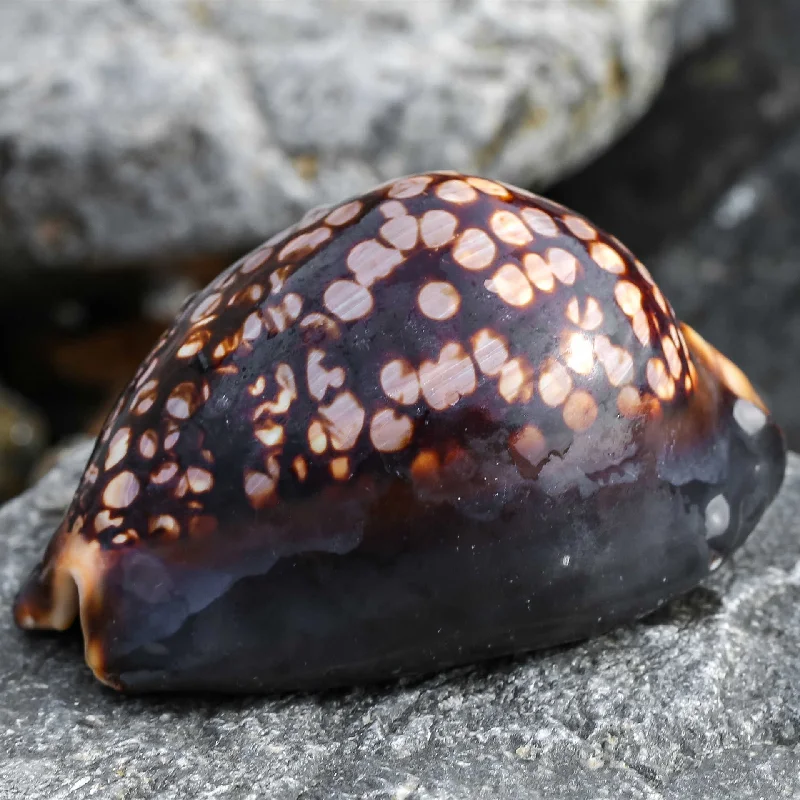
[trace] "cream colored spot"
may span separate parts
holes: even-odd
[[[330,471],[334,479],[342,481],[350,479],[351,471],[349,458],[345,456],[333,459],[330,463]]]
[[[158,363],[158,357],[154,358],[151,358],[147,366],[142,372],[142,373],[138,378],[135,385],[137,389],[143,385],[153,373]],[[119,411],[119,406],[116,410]]]
[[[416,245],[418,237],[418,223],[416,217],[406,215],[393,218],[384,223],[380,229],[380,235],[390,244],[398,250],[410,250]]]
[[[476,375],[471,359],[458,342],[450,342],[443,347],[437,361],[424,361],[419,368],[420,387],[426,400],[431,407],[437,410],[443,410],[456,404],[460,398],[473,392],[476,387]]]
[[[274,422],[268,421],[259,428],[255,429],[254,433],[257,439],[266,447],[274,447],[283,443],[284,439],[284,427]]]
[[[329,206],[322,206],[314,207],[306,211],[306,212],[295,227],[299,230],[307,228],[323,219],[331,210]]]
[[[498,210],[490,217],[490,224],[493,232],[500,240],[507,244],[514,246],[523,246],[531,242],[533,238],[531,234],[520,218],[511,212],[504,210]]]
[[[132,402],[132,412],[136,415],[143,415],[154,405],[158,383],[156,380],[151,380],[142,386]]]
[[[127,508],[136,498],[139,492],[140,485],[139,481],[133,473],[129,471],[124,471],[110,480],[103,493],[103,502],[108,508],[119,509]]]
[[[314,420],[310,425],[308,431],[308,436],[309,446],[312,451],[317,454],[323,453],[327,448],[328,442],[324,427],[320,421]]]
[[[307,461],[301,456],[296,456],[292,463],[292,466],[298,479],[302,482],[306,480],[308,473]]]
[[[508,404],[516,402],[523,403],[529,402],[533,394],[533,370],[527,361],[522,357],[516,357],[503,365],[500,371],[500,377],[498,383],[498,392]]]
[[[460,306],[461,300],[459,293],[452,284],[442,281],[431,281],[423,286],[418,295],[418,305],[423,314],[431,319],[439,321],[449,319],[457,313]]]
[[[590,256],[598,266],[607,271],[614,274],[620,274],[624,273],[625,269],[624,261],[618,252],[610,246],[601,242],[595,242],[590,247]]]
[[[264,296],[264,288],[259,284],[253,284],[244,293],[247,300],[252,304],[256,303]]]
[[[428,248],[438,248],[450,242],[454,236],[458,223],[457,218],[449,212],[441,210],[427,211],[422,217],[420,227],[423,241]]]
[[[307,381],[310,394],[318,401],[323,399],[329,388],[340,388],[344,382],[345,376],[344,371],[340,366],[328,371],[322,364],[326,356],[325,352],[314,348],[308,355],[307,364]]]
[[[266,381],[264,376],[259,376],[255,382],[248,387],[248,392],[254,397],[260,396],[264,391],[266,387]]]
[[[105,463],[105,469],[110,470],[126,457],[130,443],[132,433],[130,427],[123,427],[117,431],[113,436],[108,447]]]
[[[592,342],[585,334],[578,332],[570,332],[561,337],[561,353],[567,366],[575,372],[582,375],[589,375],[594,367],[594,356]]]
[[[305,256],[312,252],[331,237],[332,233],[331,229],[325,226],[321,226],[313,230],[303,233],[297,236],[288,242],[279,253],[279,260],[285,260],[292,256]]]
[[[252,341],[258,338],[262,331],[263,325],[261,318],[257,312],[252,312],[244,321],[242,329],[242,339],[246,341]]]
[[[648,362],[646,370],[647,379],[650,386],[657,396],[662,400],[671,400],[675,393],[675,384],[673,379],[668,373],[664,362],[658,358],[651,358]]]
[[[324,332],[332,338],[338,338],[340,334],[340,330],[338,324],[328,316],[317,312],[313,312],[305,317],[300,323],[300,327],[304,329],[312,327]]]
[[[640,260],[636,260],[636,266],[641,274],[645,279],[649,283],[653,286],[655,283],[650,272]]]
[[[477,193],[471,186],[464,181],[459,179],[453,179],[440,184],[436,189],[436,193],[440,199],[457,204],[463,204],[472,202],[477,199]]]
[[[547,292],[551,292],[555,286],[555,278],[552,271],[543,258],[538,253],[527,253],[523,259],[523,265],[529,279],[537,289]]]
[[[526,306],[532,301],[534,294],[530,284],[521,270],[512,264],[504,264],[494,274],[491,279],[485,282],[485,287],[490,291],[498,295],[505,302],[516,307]]]
[[[521,212],[521,216],[533,232],[543,236],[552,237],[559,235],[559,230],[552,217],[542,210],[533,208],[524,208]]]
[[[509,441],[511,448],[527,461],[534,466],[538,465],[547,454],[547,443],[543,434],[536,426],[530,425],[525,425],[522,429],[511,436]]]
[[[184,382],[177,385],[170,394],[166,402],[166,411],[173,417],[177,419],[187,419],[195,412],[197,405],[197,399],[195,386],[189,382]]]
[[[195,307],[190,317],[190,322],[195,323],[201,321],[205,317],[213,312],[219,306],[222,296],[218,293],[212,293],[201,299]]]
[[[237,330],[233,335],[227,337],[218,343],[212,352],[212,358],[216,363],[223,359],[238,348],[241,342],[241,330]]]
[[[652,293],[654,298],[664,314],[670,315],[671,313],[665,298],[659,288],[655,284],[652,287]]]
[[[469,228],[459,236],[453,249],[453,258],[462,267],[469,270],[482,270],[489,266],[493,261],[496,255],[496,245],[483,230],[476,228]]]
[[[178,441],[180,434],[179,430],[174,429],[166,434],[164,441],[164,445],[165,449],[172,449]]]
[[[177,538],[180,534],[180,526],[177,520],[172,515],[159,515],[150,519],[148,526],[148,533],[151,535],[156,535],[172,539]]]
[[[355,275],[357,280],[362,286],[369,287],[376,281],[387,277],[404,259],[402,253],[395,249],[386,247],[376,240],[372,239],[357,244],[350,251],[346,260],[347,266]]]
[[[550,359],[539,378],[539,393],[544,403],[552,408],[561,405],[569,394],[572,388],[572,379],[563,365],[556,361]]]
[[[363,427],[365,415],[365,410],[353,393],[348,391],[340,393],[329,406],[319,406],[319,411],[333,447],[337,450],[349,450],[354,446]]]
[[[359,200],[354,200],[343,205],[334,210],[325,219],[325,223],[336,226],[344,225],[351,222],[361,211],[363,204]]]
[[[138,534],[134,529],[129,529],[116,535],[111,539],[112,544],[118,545],[118,546],[133,542],[139,539]]]
[[[404,204],[396,200],[393,200],[382,203],[379,208],[380,210],[386,218],[394,218],[406,214],[407,210]]]
[[[588,331],[594,330],[602,324],[604,318],[600,305],[596,299],[590,296],[586,299],[583,313],[581,313],[580,307],[578,299],[574,297],[569,301],[566,312],[567,318],[576,325]]]
[[[503,366],[507,362],[509,355],[508,344],[504,337],[488,328],[483,328],[470,338],[474,356],[480,370],[485,374],[491,376],[499,374]]]
[[[411,405],[418,401],[420,389],[417,374],[409,362],[404,359],[395,359],[385,365],[382,369],[380,375],[381,386],[386,395],[400,404]]]
[[[742,429],[750,436],[754,436],[760,433],[767,423],[767,415],[753,403],[746,399],[738,398],[735,403],[733,410],[733,417]]]
[[[104,509],[97,513],[94,520],[94,528],[96,533],[100,533],[110,527],[115,527],[121,525],[124,521],[124,516],[113,517],[111,511]]]
[[[189,358],[194,356],[201,351],[210,339],[210,331],[203,329],[194,331],[188,335],[183,344],[178,350],[176,354],[177,358]]]
[[[157,468],[151,475],[152,482],[158,485],[169,482],[178,472],[178,467],[176,463],[172,462],[166,462]]]
[[[549,248],[545,255],[547,263],[551,271],[562,284],[573,285],[576,279],[578,266],[578,262],[576,257],[567,251],[561,248]]]
[[[662,348],[672,377],[676,379],[680,377],[682,370],[682,365],[680,357],[673,341],[667,335],[662,338]]]
[[[284,265],[286,266],[276,268],[269,274],[268,278],[270,285],[270,294],[277,294],[284,288],[285,284],[293,269],[292,265]]]
[[[258,471],[246,470],[244,474],[244,490],[247,497],[252,506],[257,509],[264,508],[272,499],[274,495],[276,486],[276,480],[271,476]]]
[[[372,309],[373,299],[370,291],[354,281],[338,280],[329,285],[324,294],[324,303],[328,310],[343,321],[350,322],[367,316]]]
[[[293,371],[288,365],[283,363],[278,365],[275,374],[275,379],[279,389],[275,400],[261,404],[254,412],[253,419],[256,420],[265,413],[274,414],[282,414],[287,412],[293,401],[297,398],[296,383]]]
[[[584,390],[577,390],[569,396],[564,406],[563,417],[565,422],[573,431],[580,432],[587,430],[596,420],[598,411],[597,405],[594,399],[590,393]]]
[[[381,452],[396,452],[406,447],[411,441],[413,434],[413,425],[411,420],[407,415],[399,414],[390,409],[384,409],[377,412],[373,417],[370,424],[370,438],[374,447]]]
[[[430,176],[419,175],[407,177],[394,182],[387,193],[388,197],[396,199],[405,199],[417,196],[423,193],[432,180]]]
[[[633,360],[630,354],[624,348],[613,345],[607,336],[599,335],[594,339],[594,349],[598,359],[605,371],[609,382],[612,386],[619,386],[630,381],[633,375]]]
[[[648,319],[644,310],[639,310],[634,315],[632,319],[632,330],[644,348],[650,344],[650,328]]]
[[[706,537],[711,538],[721,535],[727,531],[730,523],[730,507],[724,495],[720,494],[712,499],[706,506],[705,515]]]
[[[268,306],[265,311],[272,323],[275,331],[279,333],[285,330],[296,321],[301,312],[303,304],[303,300],[301,296],[295,293],[290,293],[285,296],[281,302],[274,306]]]
[[[629,385],[624,387],[620,392],[617,399],[617,407],[620,413],[623,416],[629,419],[633,419],[639,416],[643,410],[643,404],[638,390],[634,387]]]
[[[147,430],[141,435],[139,442],[139,451],[142,457],[149,459],[155,455],[158,444],[158,438],[156,432],[152,430]]]
[[[239,270],[240,273],[245,274],[251,273],[262,267],[271,256],[273,251],[273,247],[260,247],[245,257]]]
[[[488,195],[507,199],[511,197],[510,192],[503,186],[493,181],[478,177],[468,177],[466,180],[471,186]]]
[[[595,228],[583,219],[574,215],[566,215],[562,218],[564,223],[568,228],[572,234],[580,239],[588,241],[595,239],[597,234]]]
[[[198,494],[209,491],[213,486],[214,482],[212,474],[208,470],[201,468],[192,466],[187,469],[186,476],[189,487],[193,493]]]
[[[627,316],[632,317],[642,308],[642,292],[632,283],[625,280],[620,280],[616,285],[614,291],[615,297],[618,304],[622,310]]]

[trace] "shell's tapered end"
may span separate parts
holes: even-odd
[[[97,678],[108,685],[114,685],[105,675],[105,660],[100,642],[92,633],[91,617],[98,612],[101,604],[99,579],[103,569],[101,549],[97,541],[87,542],[76,529],[70,532],[62,525],[41,562],[33,569],[17,595],[13,608],[16,625],[27,630],[68,630],[79,617],[83,633],[86,661]]]

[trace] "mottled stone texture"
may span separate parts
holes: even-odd
[[[378,690],[276,698],[189,698],[129,699],[102,689],[83,666],[78,638],[24,635],[11,628],[10,599],[70,497],[89,451],[85,445],[73,452],[35,488],[0,510],[0,635],[4,644],[0,657],[0,798],[110,797],[141,798],[420,798],[639,798],[673,800],[696,798],[791,798],[800,793],[800,565],[800,458],[792,455],[781,495],[742,551],[706,585],[643,622],[581,645],[451,673],[421,683]]]
[[[678,0],[610,0],[606,2],[487,0],[420,2],[368,0],[274,2],[267,0],[72,0],[68,3],[1,3],[0,19],[0,268],[87,262],[107,264],[244,247],[289,224],[308,206],[333,201],[397,174],[446,167],[486,173],[522,185],[549,181],[598,151],[642,112],[661,83],[674,38]]]

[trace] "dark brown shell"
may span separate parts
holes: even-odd
[[[694,585],[744,540],[780,485],[786,455],[781,435],[743,373],[688,327],[680,324],[645,268],[620,243],[571,211],[524,191],[484,179],[447,172],[402,178],[334,208],[316,210],[230,267],[190,302],[148,356],[107,422],[68,514],[16,604],[16,620],[25,627],[67,627],[80,609],[88,661],[100,679],[118,688],[256,690],[325,686],[423,672],[483,657],[569,641],[636,617]]]

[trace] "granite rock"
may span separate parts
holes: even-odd
[[[294,221],[305,208],[335,200],[398,174],[443,166],[487,173],[522,185],[547,182],[590,157],[641,114],[659,87],[672,49],[679,0],[608,0],[604,2],[480,0],[407,3],[400,0],[297,0],[291,3],[251,0],[72,0],[68,3],[1,3],[0,14],[0,269],[81,263],[111,265],[243,248]]]
[[[0,798],[124,797],[130,800],[184,798],[396,798],[426,800],[437,798],[639,798],[646,800],[789,798],[800,794],[800,618],[800,457],[791,455],[784,489],[742,551],[707,583],[643,621],[583,644],[451,672],[423,681],[367,690],[279,697],[124,697],[100,686],[83,664],[77,635],[25,635],[13,628],[9,611],[13,593],[39,553],[75,487],[90,444],[72,449],[38,485],[0,510],[0,687]]]

